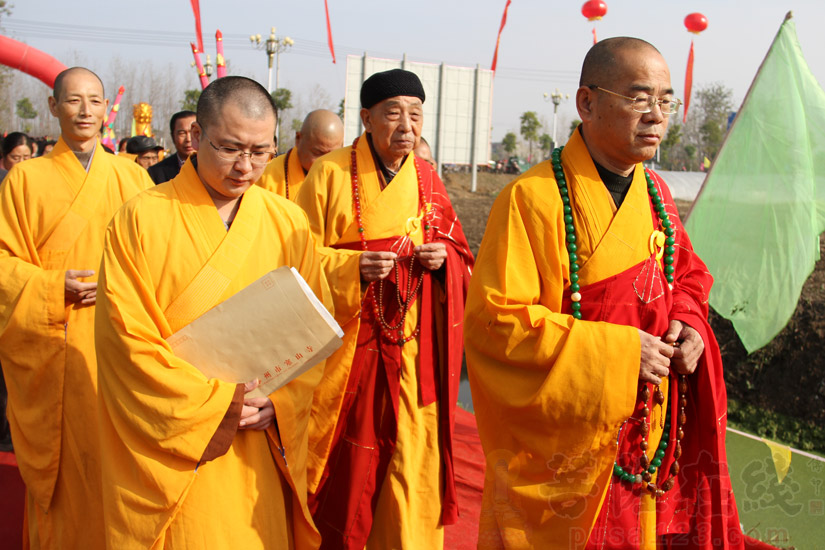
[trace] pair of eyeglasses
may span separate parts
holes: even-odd
[[[623,98],[631,102],[631,107],[633,111],[644,114],[650,113],[656,105],[659,105],[662,114],[668,116],[675,114],[682,103],[681,100],[673,98],[664,98],[660,99],[649,95],[641,95],[634,97],[627,96],[605,89],[595,85],[589,85],[589,89],[594,89]]]
[[[247,152],[236,148],[217,146],[209,139],[207,135],[203,132],[209,145],[215,150],[218,157],[225,161],[234,163],[239,161],[243,158],[248,156],[251,164],[255,166],[264,166],[274,157],[275,153],[270,151],[255,151]]]

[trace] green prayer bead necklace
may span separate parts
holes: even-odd
[[[644,407],[642,411],[642,456],[640,460],[642,471],[638,474],[629,473],[615,461],[612,475],[627,483],[643,485],[655,497],[660,497],[675,485],[675,477],[679,471],[678,459],[681,454],[681,440],[684,434],[683,427],[686,421],[685,413],[687,385],[685,375],[680,375],[679,383],[681,411],[678,418],[679,424],[676,435],[676,447],[674,451],[674,461],[670,469],[671,477],[659,485],[652,483],[652,475],[656,473],[661,464],[666,452],[671,424],[668,417],[663,427],[662,437],[652,460],[649,460],[646,454],[648,444],[646,439],[649,431],[646,421],[650,413],[647,403],[650,396],[650,390],[645,383],[640,392]],[[562,146],[553,150],[551,154],[551,162],[563,205],[565,229],[565,239],[570,266],[569,270],[572,317],[581,321],[581,300],[576,235],[566,178],[561,163]],[[669,285],[673,285],[674,277],[675,231],[664,204],[649,173],[644,171],[648,193],[666,237],[663,259],[665,277]],[[664,403],[664,395],[656,386],[656,402],[661,405]]]

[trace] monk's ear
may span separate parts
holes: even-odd
[[[57,100],[51,95],[47,97],[48,101],[48,104],[50,112],[54,117],[58,117],[57,108]]]
[[[593,120],[595,111],[594,107],[595,97],[595,90],[592,89],[586,86],[581,86],[576,93],[576,106],[580,118],[584,123]]]
[[[195,151],[199,151],[199,145],[202,134],[202,129],[198,122],[194,121],[191,126],[191,137],[192,147]]]
[[[371,114],[369,110],[365,108],[361,108],[360,113],[361,119],[366,132],[371,132],[372,128],[371,119]]]

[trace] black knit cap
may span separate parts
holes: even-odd
[[[394,69],[373,74],[363,82],[360,94],[361,107],[368,109],[388,98],[400,96],[418,97],[423,103],[425,99],[425,93],[421,81],[415,73],[400,69]]]

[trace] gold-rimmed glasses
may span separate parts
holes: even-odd
[[[598,90],[627,100],[631,102],[631,107],[633,111],[643,114],[649,113],[653,110],[654,106],[659,105],[662,114],[668,116],[675,114],[682,103],[681,100],[673,98],[657,98],[654,96],[643,94],[633,97],[626,96],[603,88],[595,85],[588,85],[589,88]]]

